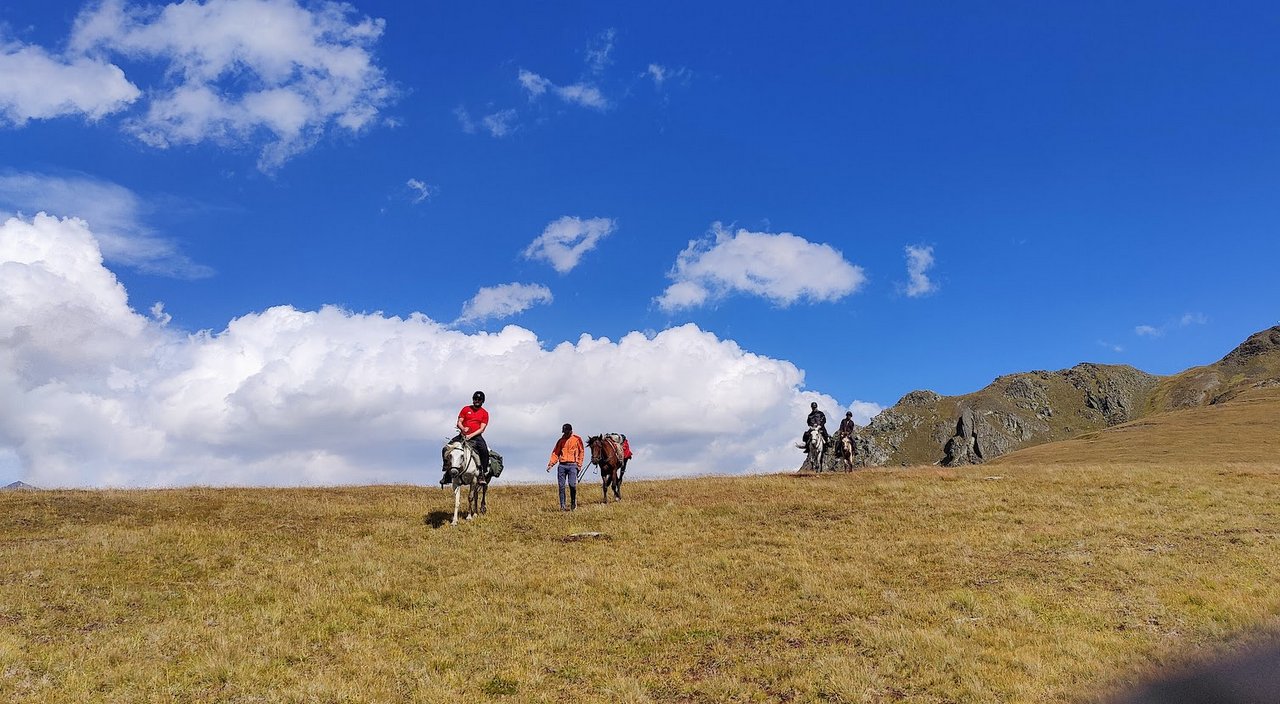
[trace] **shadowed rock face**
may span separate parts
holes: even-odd
[[[1167,377],[1151,375],[1129,366],[1083,363],[1066,370],[1027,372],[1000,377],[983,390],[960,396],[943,396],[927,390],[912,391],[872,420],[854,436],[857,466],[937,464],[954,466],[980,463],[1023,447],[1075,437],[1080,434],[1127,422],[1151,413],[1222,402],[1249,388],[1280,384],[1280,325],[1252,336],[1219,362]]]

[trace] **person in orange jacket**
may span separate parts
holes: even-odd
[[[562,511],[576,510],[576,489],[579,475],[584,459],[585,451],[582,439],[573,432],[572,424],[566,423],[562,427],[562,435],[555,444],[546,469],[549,472],[553,466],[557,466],[557,477],[560,507]],[[568,485],[570,498],[568,505],[566,505],[566,484]]]

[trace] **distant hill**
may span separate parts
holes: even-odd
[[[979,391],[959,396],[943,396],[930,391],[912,391],[859,430],[856,435],[857,465],[866,466],[937,464],[952,466],[982,463],[1026,447],[1070,439],[1168,411],[1222,403],[1257,388],[1280,387],[1280,325],[1254,334],[1218,362],[1169,376],[1151,375],[1129,366],[1083,363],[1066,370],[1025,372],[1003,376]]]
[[[1138,420],[1082,435],[1074,439],[1037,445],[1010,453],[992,461],[997,465],[1018,464],[1058,465],[1065,464],[1121,464],[1128,465],[1188,463],[1212,464],[1237,463],[1280,463],[1280,387],[1247,389],[1226,402],[1149,415]]]
[[[3,490],[34,490],[37,488],[21,481],[15,481],[1,488]]]
[[[1254,334],[1216,363],[1189,369],[1181,373],[1162,379],[1150,397],[1146,411],[1150,413],[1220,403],[1231,399],[1249,389],[1268,386],[1280,386],[1280,325]]]

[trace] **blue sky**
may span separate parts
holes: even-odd
[[[1216,360],[1252,332],[1275,324],[1280,100],[1275,90],[1280,10],[1270,3],[815,3],[807,4],[679,3],[297,3],[280,0],[83,4],[16,1],[0,6],[0,214],[0,284],[5,408],[0,418],[0,478],[52,485],[305,484],[423,481],[423,467],[474,387],[491,391],[491,444],[515,456],[513,479],[536,479],[561,421],[587,432],[628,431],[652,476],[787,469],[798,461],[789,445],[811,399],[837,417],[850,408],[860,421],[914,388],[969,393],[1005,373],[1106,361],[1164,374]]]

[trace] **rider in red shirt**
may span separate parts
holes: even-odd
[[[486,395],[481,391],[476,391],[473,395],[471,405],[463,407],[459,412],[456,426],[460,433],[449,442],[468,440],[479,456],[481,477],[482,481],[487,481],[490,458],[490,453],[483,435],[489,423],[489,413],[483,407]],[[451,482],[450,469],[446,463],[443,475],[439,483],[443,485]]]

